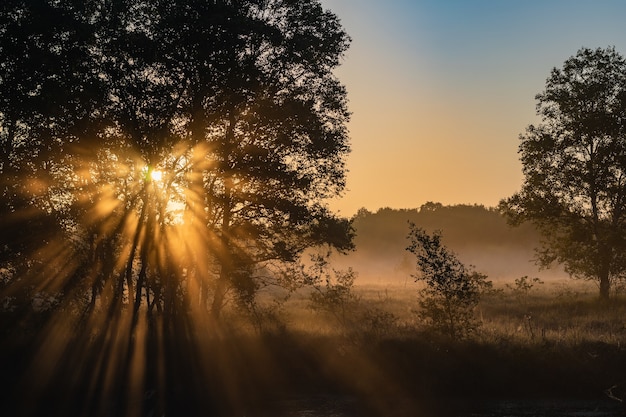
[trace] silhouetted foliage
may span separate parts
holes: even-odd
[[[562,263],[572,277],[598,281],[601,299],[608,299],[613,280],[624,278],[626,271],[626,180],[626,61],[614,48],[582,49],[565,62],[562,68],[554,68],[547,80],[545,91],[537,95],[537,111],[543,120],[538,126],[530,125],[521,137],[520,152],[523,166],[524,182],[521,191],[500,203],[500,208],[514,225],[531,221],[542,233],[545,240],[537,259],[541,265],[548,266],[554,262]]]
[[[191,295],[218,316],[229,297],[250,303],[257,290],[282,270],[275,262],[293,262],[305,248],[324,243],[345,251],[351,247],[350,222],[331,213],[323,201],[341,193],[344,187],[344,159],[348,152],[346,92],[333,73],[350,41],[335,16],[314,0],[282,1],[109,1],[63,2],[40,0],[26,2],[9,0],[0,8],[0,100],[2,197],[0,241],[3,267],[16,269],[20,287],[41,287],[34,266],[40,264],[50,277],[45,291],[88,309],[105,304],[111,312],[129,302],[136,313],[141,307],[169,314],[184,311]]]
[[[310,295],[311,308],[317,311],[323,312],[333,317],[343,329],[349,329],[355,326],[354,320],[357,318],[356,308],[360,298],[354,292],[354,283],[356,276],[355,272],[351,269],[345,270],[339,270],[332,268],[329,262],[330,253],[326,253],[316,253],[311,255],[311,263],[306,274],[313,291]]]
[[[140,415],[142,404],[134,402],[148,383],[173,386],[191,374],[176,363],[186,363],[195,371],[204,360],[194,353],[194,341],[216,337],[223,330],[217,321],[226,303],[237,303],[257,315],[265,312],[255,302],[259,290],[270,285],[292,288],[305,280],[288,272],[305,248],[325,244],[342,251],[353,247],[350,221],[331,213],[326,200],[341,194],[345,184],[344,160],[349,152],[346,91],[333,73],[350,43],[336,16],[315,0],[223,1],[197,0],[86,0],[7,0],[0,7],[0,340],[32,336],[28,357],[32,374],[21,378],[30,397],[43,404],[51,381],[63,380],[74,397],[86,399],[75,406],[85,415],[105,415],[114,398],[128,415]]]
[[[445,240],[446,244],[458,250],[464,247],[489,246],[505,246],[514,249],[524,249],[534,244],[539,236],[532,227],[524,227],[513,231],[507,224],[506,219],[495,209],[477,205],[455,205],[445,206],[440,203],[428,203],[423,205],[418,209],[399,209],[383,208],[373,212],[362,209],[353,217],[353,225],[357,233],[355,243],[359,246],[371,248],[372,251],[381,251],[388,247],[388,252],[394,252],[399,247],[403,247],[406,234],[406,222],[410,221],[430,231],[441,230],[445,232]]]
[[[311,253],[311,262],[306,271],[305,275],[313,291],[309,295],[309,307],[323,319],[330,319],[331,324],[337,325],[342,336],[346,336],[354,342],[360,342],[371,343],[392,335],[398,328],[398,317],[384,308],[368,305],[363,302],[355,286],[355,281],[357,274],[352,268],[342,269],[333,268],[330,262],[331,251],[321,252]]]
[[[518,302],[523,305],[527,304],[527,300],[530,293],[532,289],[536,287],[536,285],[541,285],[545,283],[537,277],[531,279],[527,276],[522,276],[522,277],[515,279],[513,285],[507,284],[504,286],[516,297]]]
[[[441,232],[431,234],[409,222],[410,230],[408,237],[410,244],[406,249],[416,256],[418,274],[413,275],[416,281],[421,281],[425,282],[425,287],[419,291],[420,295],[419,303],[421,308],[418,313],[420,317],[426,321],[428,325],[454,339],[464,338],[475,331],[480,325],[474,310],[480,300],[481,293],[491,285],[486,276],[466,267],[457,259],[456,255],[444,246],[441,241]]]

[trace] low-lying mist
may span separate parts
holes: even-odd
[[[444,244],[453,251],[466,266],[473,266],[477,271],[487,275],[492,281],[511,280],[524,276],[537,277],[546,280],[567,278],[567,274],[557,264],[547,270],[540,270],[534,261],[535,249],[540,246],[540,236],[532,226],[511,227],[497,210],[474,205],[443,206],[437,203],[427,203],[419,209],[411,210],[381,209],[374,213],[363,209],[354,218],[354,226],[356,233],[355,244],[356,250],[345,255],[338,255],[333,257],[333,265],[339,269],[351,268],[358,273],[357,284],[400,284],[413,281],[411,274],[415,274],[415,261],[413,256],[405,250],[408,243],[407,238],[409,221],[431,232],[437,230],[442,232]]]

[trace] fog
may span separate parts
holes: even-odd
[[[443,206],[436,203],[427,203],[419,209],[409,210],[381,209],[374,213],[361,209],[354,219],[354,225],[356,233],[355,250],[345,255],[336,255],[333,259],[333,265],[339,269],[353,268],[358,274],[357,283],[388,285],[405,284],[413,281],[411,274],[415,274],[415,260],[413,255],[406,251],[409,221],[431,232],[437,230],[441,231],[444,244],[455,253],[466,266],[472,266],[495,282],[504,280],[509,281],[523,276],[538,277],[543,280],[559,280],[569,277],[559,265],[554,265],[549,269],[540,270],[534,261],[535,249],[540,246],[540,235],[530,224],[517,227],[509,226],[506,221],[496,210],[474,205]]]

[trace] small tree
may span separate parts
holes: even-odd
[[[309,300],[311,309],[324,317],[330,318],[333,323],[338,325],[344,336],[348,336],[353,342],[371,343],[392,334],[398,327],[398,317],[392,313],[376,306],[368,305],[355,291],[355,280],[358,274],[351,268],[341,270],[332,268],[329,259],[332,253],[329,251],[325,253],[315,253],[311,255],[311,264],[304,273],[306,283],[310,285],[312,289]]]
[[[441,231],[431,234],[409,222],[410,230],[408,237],[410,244],[406,249],[417,257],[417,269],[420,274],[412,275],[416,281],[423,281],[426,285],[420,292],[419,304],[421,308],[418,314],[423,319],[433,328],[454,339],[464,338],[477,329],[480,324],[475,315],[474,310],[484,289],[490,286],[490,282],[486,280],[486,275],[476,272],[459,261],[455,254],[441,243]]]

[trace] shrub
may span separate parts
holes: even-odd
[[[314,291],[310,295],[311,308],[315,311],[326,313],[335,319],[342,328],[347,329],[354,327],[355,312],[360,300],[353,290],[356,272],[350,268],[346,270],[338,270],[331,268],[328,260],[330,254],[315,254],[311,255],[311,259],[312,263],[306,276]]]
[[[505,285],[517,299],[519,303],[526,305],[527,301],[528,301],[528,297],[531,291],[536,285],[540,285],[544,283],[543,281],[536,277],[531,280],[528,276],[523,276],[514,280],[514,285],[508,284]]]
[[[441,242],[441,232],[437,231],[431,235],[410,222],[410,231],[408,237],[410,244],[406,249],[416,256],[418,274],[412,275],[416,281],[423,281],[426,285],[419,293],[419,304],[421,308],[418,314],[430,327],[454,339],[464,338],[476,330],[481,323],[475,316],[475,309],[483,291],[491,286],[491,282],[486,279],[486,275],[477,272],[461,263],[454,253],[444,246]]]

